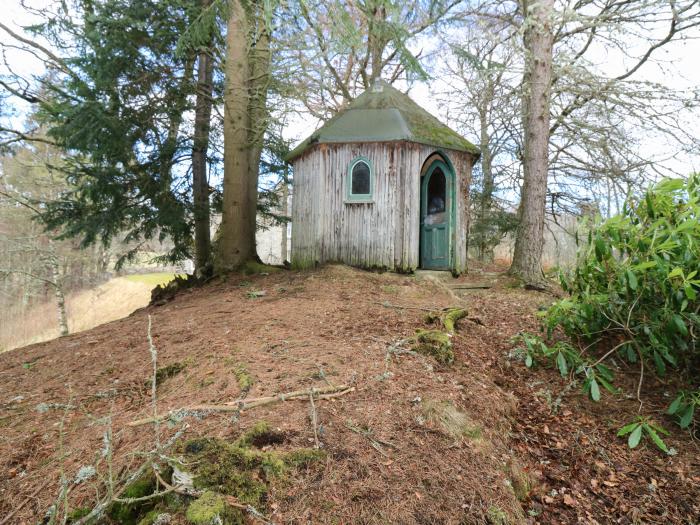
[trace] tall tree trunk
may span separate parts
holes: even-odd
[[[195,250],[194,265],[195,275],[202,276],[208,274],[211,251],[209,189],[207,173],[207,155],[209,142],[213,87],[213,64],[208,49],[201,49],[198,55],[198,61],[196,95],[193,145],[192,152],[192,177],[194,209],[194,240]],[[201,0],[201,9],[206,9],[210,5],[210,0]]]
[[[250,149],[249,132],[250,126],[248,81],[250,72],[248,57],[248,15],[239,0],[231,0],[230,5],[230,12],[227,24],[224,102],[224,169],[222,219],[217,247],[216,272],[224,272],[236,268],[256,256],[255,244],[256,210],[257,200],[257,170],[250,170]],[[250,175],[256,173],[255,179]]]
[[[288,248],[288,225],[286,222],[282,225],[281,246],[280,244],[281,256],[281,263],[284,264],[284,262],[288,260],[287,256]],[[288,174],[285,175],[282,185],[282,189],[281,204],[280,208],[284,215],[284,216],[288,216],[289,211],[288,208]]]
[[[250,73],[249,96],[249,116],[250,120],[249,143],[249,161],[250,179],[255,180],[254,193],[248,197],[255,200],[257,208],[257,184],[259,173],[259,169],[265,134],[269,121],[269,116],[267,108],[267,96],[269,87],[271,58],[269,28],[266,20],[263,2],[256,2],[250,6],[250,22],[249,63]]]
[[[553,0],[539,0],[531,3],[527,0],[523,0],[522,6],[526,25],[524,36],[526,63],[523,81],[524,157],[523,162],[524,176],[519,213],[519,223],[510,273],[519,277],[527,283],[536,285],[541,283],[543,279],[541,264],[548,165],[548,152],[550,123],[549,112],[552,75],[552,57],[553,37],[552,28]]]
[[[486,241],[489,238],[487,226],[491,213],[494,188],[494,180],[492,162],[492,157],[490,143],[490,137],[488,131],[489,121],[487,112],[484,107],[479,110],[480,129],[481,161],[483,184],[481,197],[479,205],[479,216],[482,228],[480,243],[478,248],[480,261],[485,262],[492,262],[494,250],[491,243]],[[489,103],[491,102],[493,97],[491,96]]]
[[[57,257],[52,253],[49,258],[49,262],[52,273],[52,283],[56,300],[60,335],[64,336],[69,334],[65,301],[62,278],[60,271],[59,263]]]

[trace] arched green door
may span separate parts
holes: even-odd
[[[421,218],[420,241],[420,267],[427,269],[437,269],[444,270],[450,268],[450,239],[452,215],[452,178],[450,169],[446,163],[436,160],[430,165],[421,182]]]

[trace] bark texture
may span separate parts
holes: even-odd
[[[251,3],[249,10],[250,22],[249,45],[249,114],[250,118],[249,141],[249,163],[250,177],[256,181],[256,189],[261,155],[263,147],[264,135],[268,127],[269,117],[267,106],[267,97],[270,80],[270,66],[271,62],[269,29],[262,3]]]
[[[483,180],[483,184],[481,198],[479,204],[479,217],[483,229],[490,218],[493,203],[494,183],[494,178],[492,162],[491,141],[488,130],[489,122],[489,114],[485,104],[479,111],[481,155],[481,168]],[[494,257],[494,248],[491,244],[486,242],[487,235],[482,232],[480,244],[478,248],[479,260],[483,262],[492,262]],[[492,103],[493,99],[493,88],[490,84],[485,91],[485,99]]]
[[[213,65],[208,49],[201,49],[198,55],[196,96],[193,145],[192,152],[193,191],[194,213],[195,275],[202,276],[208,273],[211,251],[209,189],[207,173],[207,154],[208,150],[212,107],[213,75]],[[204,10],[210,4],[210,0],[201,0],[201,5]]]
[[[218,272],[234,269],[255,256],[255,234],[257,179],[251,181],[249,135],[250,123],[248,81],[249,76],[248,45],[248,15],[239,0],[232,0],[230,4],[230,13],[227,25],[224,102],[224,167],[222,221],[219,232],[216,266]]]
[[[267,127],[267,92],[269,80],[270,55],[268,27],[262,2],[249,2],[244,4],[239,0],[232,0],[230,4],[230,13],[227,25],[227,47],[225,71],[224,108],[224,168],[222,222],[219,232],[215,270],[219,272],[230,271],[257,257],[255,241],[259,165],[264,134]]]
[[[526,64],[523,82],[524,149],[523,154],[524,179],[519,210],[519,223],[510,273],[520,278],[528,284],[540,284],[543,280],[541,263],[547,182],[550,117],[549,111],[552,76],[552,57],[553,37],[552,26],[553,0],[541,0],[534,2],[523,0],[522,6],[525,17],[524,41],[526,52]]]
[[[58,319],[60,334],[62,336],[68,335],[69,331],[67,318],[67,314],[65,302],[65,297],[63,289],[63,282],[57,257],[52,254],[49,259],[52,275],[52,283],[56,300]]]

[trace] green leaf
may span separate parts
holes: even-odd
[[[678,178],[674,179],[668,178],[661,181],[654,186],[654,191],[661,193],[672,193],[679,190],[683,189],[684,185],[684,180]]]
[[[670,435],[669,431],[659,425],[655,424],[651,422],[647,422],[648,427],[649,426],[658,433],[666,436]]]
[[[691,423],[694,415],[695,404],[691,404],[681,419],[679,423],[680,427],[684,429],[688,427]]]
[[[696,299],[697,297],[697,293],[691,284],[686,284],[684,287],[685,294],[688,299],[692,301]]]
[[[682,268],[678,267],[675,267],[668,275],[669,279],[680,276],[682,277],[683,276],[683,272]]]
[[[657,266],[657,262],[652,260],[653,261],[645,261],[636,265],[632,266],[632,269],[637,270],[643,270],[651,268]]]
[[[676,365],[676,361],[675,357],[671,354],[669,352],[667,347],[663,345],[657,345],[656,350],[663,356],[666,361],[675,366]]]
[[[664,442],[651,425],[644,424],[644,429],[658,448],[668,454],[669,450]],[[633,446],[629,448],[634,448]]]
[[[639,443],[641,439],[642,435],[642,425],[638,423],[638,425],[631,433],[628,439],[628,445],[630,449],[634,449]]]
[[[565,278],[563,273],[560,273],[559,276],[560,285],[562,289],[566,292],[570,291],[569,290],[566,279]]]
[[[623,426],[618,432],[616,436],[621,437],[633,431],[636,427],[640,425],[640,423],[636,421]]]
[[[590,394],[592,399],[596,402],[600,400],[600,391],[599,386],[595,378],[592,378],[590,384]]]
[[[655,364],[657,372],[660,376],[664,376],[666,371],[666,366],[663,360],[659,354],[658,352],[654,351],[653,353],[653,357]]]
[[[675,414],[678,410],[680,406],[683,399],[683,395],[682,394],[678,396],[677,396],[675,400],[669,406],[667,410],[667,414],[671,415]]]
[[[525,363],[526,367],[531,368],[533,365],[534,364],[532,356],[529,354],[528,354],[525,359]]]
[[[598,375],[597,379],[604,388],[608,391],[613,394],[617,394],[618,393],[618,389],[617,389],[607,380],[603,377]]]
[[[647,192],[645,196],[645,200],[647,207],[647,211],[648,215],[652,218],[654,218],[655,214],[655,212],[651,193]]]
[[[558,368],[562,377],[566,376],[568,372],[568,369],[567,362],[562,352],[560,351],[557,356],[556,360]]]
[[[684,336],[688,336],[688,331],[684,321],[682,317],[677,314],[673,314],[672,320],[678,333]]]
[[[600,236],[596,236],[594,243],[595,252],[596,260],[602,261],[605,257],[606,252],[607,254],[607,249],[605,245],[605,241]]]
[[[638,286],[638,282],[636,277],[634,273],[630,270],[628,269],[626,272],[629,286],[632,291],[636,290]]]
[[[601,363],[596,365],[597,377],[599,381],[602,377],[603,378],[609,381],[612,381],[614,376],[612,370],[606,366]]]

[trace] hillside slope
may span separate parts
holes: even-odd
[[[158,284],[169,282],[174,277],[173,273],[150,273],[115,277],[93,288],[76,291],[66,294],[66,308],[70,333],[83,331],[107,322],[123,318],[138,308],[142,308],[149,303],[151,289]],[[47,301],[33,306],[26,310],[18,306],[15,311],[0,312],[0,352],[34,343],[50,340],[59,336],[58,316],[55,299],[51,298]]]
[[[460,298],[449,288],[466,280],[449,281],[363,272],[342,267],[329,267],[312,272],[241,276],[180,293],[171,302],[137,311],[131,316],[88,331],[0,355],[0,516],[15,512],[7,523],[36,523],[59,498],[63,471],[71,509],[91,507],[105,496],[105,484],[110,468],[115,479],[125,479],[143,464],[143,455],[178,432],[182,433],[166,455],[183,458],[199,473],[204,465],[221,465],[206,471],[218,493],[239,488],[236,497],[254,497],[240,487],[255,487],[256,508],[274,523],[610,523],[691,523],[700,513],[700,468],[695,444],[680,435],[668,440],[680,453],[670,458],[644,448],[630,452],[614,435],[616,425],[636,410],[628,399],[609,399],[594,408],[551,371],[530,372],[507,356],[518,331],[536,329],[535,310],[548,296],[509,287],[505,279],[488,276],[492,289],[466,290]],[[147,333],[150,315],[159,371],[157,413],[201,405],[219,405],[241,397],[254,398],[305,389],[349,385],[355,390],[327,400],[289,400],[236,412],[193,410],[177,414],[169,424],[129,426],[130,422],[153,415],[149,376],[153,373]],[[454,365],[441,365],[431,357],[404,352],[409,346],[395,344],[425,327],[424,311],[456,305],[464,304],[469,312],[453,339],[456,356]],[[324,453],[273,476],[271,460],[314,447],[317,439]],[[162,499],[155,508],[173,514],[171,523],[185,523],[187,498]],[[271,428],[241,451],[235,441],[263,422]],[[82,466],[97,465],[96,474],[75,484]],[[231,478],[243,467],[242,457],[250,479]],[[560,396],[560,404],[552,411],[552,400]],[[132,513],[133,524],[143,517]]]

